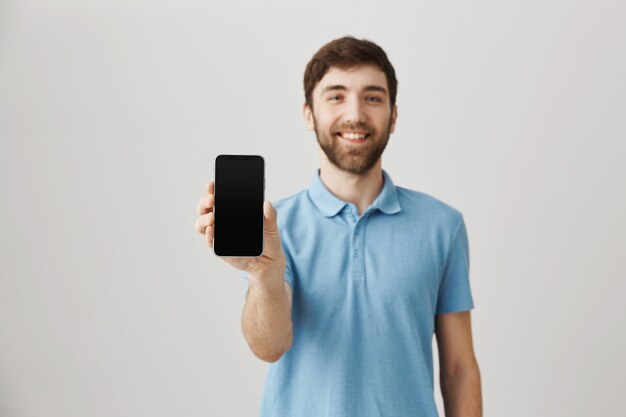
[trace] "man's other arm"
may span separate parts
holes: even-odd
[[[250,287],[246,295],[246,300],[242,317],[242,330],[250,348],[258,358],[267,362],[276,362],[286,352],[291,348],[293,337],[293,330],[291,318],[292,292],[291,286],[280,277],[271,281],[282,283],[277,286],[268,288],[256,285],[254,280],[250,280]]]
[[[461,312],[436,314],[436,333],[440,364],[440,384],[445,410],[445,417],[482,417],[482,400],[480,371],[474,354],[471,329],[471,321],[470,310]]]

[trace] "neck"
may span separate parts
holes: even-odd
[[[359,216],[369,207],[380,193],[384,184],[382,170],[381,157],[370,170],[361,174],[355,174],[341,170],[330,162],[322,152],[320,172],[320,178],[324,185],[328,188],[331,193],[342,200],[353,203],[357,206]]]

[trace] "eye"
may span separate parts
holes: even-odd
[[[372,101],[381,102],[382,102],[382,99],[378,98],[380,97],[371,96],[367,98],[375,99]]]
[[[329,99],[330,101],[334,101],[335,98],[340,98],[340,96],[337,95],[329,97]]]

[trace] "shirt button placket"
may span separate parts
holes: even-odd
[[[363,226],[362,223],[366,219],[362,218],[361,221],[357,221],[353,231],[352,242],[353,240],[352,268],[352,280],[363,280],[363,254],[362,235],[361,230]]]

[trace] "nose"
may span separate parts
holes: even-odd
[[[345,123],[365,123],[366,119],[366,115],[364,109],[364,104],[357,98],[354,97],[346,103],[345,114]]]

